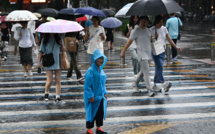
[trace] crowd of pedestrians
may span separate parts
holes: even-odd
[[[127,49],[129,49],[131,56],[135,81],[131,86],[139,93],[138,83],[144,78],[144,80],[149,96],[152,97],[156,95],[155,93],[163,89],[167,93],[171,87],[171,82],[165,82],[163,74],[163,67],[166,56],[165,51],[158,55],[153,54],[151,45],[153,41],[160,40],[165,49],[166,40],[172,45],[172,59],[174,63],[177,61],[177,51],[181,52],[182,51],[176,44],[178,38],[179,40],[179,30],[182,25],[181,20],[175,17],[172,13],[167,21],[165,28],[164,24],[164,18],[159,15],[155,17],[154,24],[152,27],[148,28],[149,20],[148,16],[131,16],[129,24],[126,25],[125,35],[128,39],[123,50],[119,56],[123,58]],[[61,70],[59,53],[65,51],[63,37],[71,37],[76,39],[75,43],[78,49],[80,32],[76,32],[66,33],[62,35],[53,33],[45,33],[35,32],[35,29],[42,24],[47,22],[47,16],[42,16],[42,20],[36,22],[32,21],[28,22],[26,21],[22,21],[13,25],[11,29],[5,23],[1,23],[0,29],[1,33],[1,40],[2,42],[0,48],[1,53],[0,60],[0,67],[2,62],[7,60],[8,49],[7,48],[11,32],[13,33],[12,37],[16,40],[14,46],[14,55],[16,55],[19,50],[20,62],[23,67],[24,77],[33,76],[32,70],[33,62],[32,53],[33,47],[35,47],[35,51],[38,56],[38,68],[46,71],[46,80],[44,98],[45,102],[49,100],[49,91],[55,77],[56,90],[56,96],[55,101],[59,103],[61,99],[60,95],[61,91]],[[103,119],[105,119],[107,106],[107,91],[105,85],[107,77],[103,70],[108,58],[104,54],[104,43],[106,40],[108,51],[114,51],[114,28],[105,28],[99,25],[100,18],[94,15],[91,20],[86,22],[85,29],[81,32],[86,32],[84,38],[87,43],[87,53],[89,56],[89,63],[90,67],[87,71],[84,77],[78,67],[77,62],[77,58],[78,52],[67,52],[70,56],[70,67],[67,71],[67,78],[71,78],[74,69],[78,81],[85,79],[84,88],[84,98],[86,113],[86,123],[87,133],[91,134],[94,126],[94,121],[96,121],[97,129],[97,133],[106,133],[100,128],[103,124]],[[43,54],[53,53],[54,61],[55,61],[53,65],[46,67],[42,65],[42,60]],[[155,73],[153,83],[150,78],[150,66],[151,60],[152,58],[155,64]],[[68,20],[75,21],[77,20],[74,16]]]

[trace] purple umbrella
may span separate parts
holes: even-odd
[[[105,13],[101,10],[93,8],[94,7],[84,7],[80,8],[77,8],[77,9],[74,13],[84,14],[92,16],[105,17],[106,17]]]

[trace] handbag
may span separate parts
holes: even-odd
[[[178,18],[178,38],[176,39],[180,40],[181,36],[180,31],[180,23]]]
[[[62,69],[69,69],[70,68],[70,64],[68,60],[68,58],[66,52],[61,52],[60,55],[61,70]]]
[[[154,55],[158,55],[164,52],[165,52],[164,46],[162,40],[157,40],[151,43],[152,45],[152,51]]]
[[[48,67],[53,65],[55,62],[54,58],[53,53],[49,53],[50,54],[44,54],[42,57],[42,64],[44,67]],[[54,41],[52,48],[52,52],[53,52],[54,43],[55,43]]]
[[[77,52],[77,49],[76,38],[70,37],[65,37],[64,42],[65,40],[65,50],[68,52]]]

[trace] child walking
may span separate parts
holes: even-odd
[[[86,134],[93,134],[92,129],[94,126],[94,121],[96,121],[96,127],[97,125],[96,134],[107,134],[107,132],[104,132],[101,128],[102,125],[103,127],[103,118],[104,120],[106,116],[107,104],[107,91],[105,85],[107,77],[103,70],[103,68],[107,61],[107,57],[103,54],[97,49],[96,49],[93,54],[93,63],[91,67],[89,68],[88,69],[85,75],[84,94],[84,98],[86,114],[86,126],[87,130]]]

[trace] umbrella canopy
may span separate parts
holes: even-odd
[[[105,14],[107,17],[113,17],[115,14],[116,13],[112,10],[110,9],[102,9],[102,10]]]
[[[14,11],[13,11],[7,15],[8,16],[4,19],[7,21],[27,21],[34,20],[38,20],[38,19],[34,14],[29,11],[25,10],[16,10]]]
[[[65,9],[61,9],[59,12],[59,14],[71,15],[75,15],[75,13],[74,13],[76,9],[77,8],[63,8]]]
[[[126,18],[130,16],[126,16],[126,14],[130,8],[134,3],[129,3],[127,4],[120,9],[115,15],[115,17],[120,18]]]
[[[4,16],[10,14],[7,12],[2,12],[1,11],[0,16]]]
[[[79,23],[72,21],[70,21],[58,19],[59,20],[56,20],[49,22],[44,23],[39,26],[36,30],[37,32],[48,33],[60,33],[75,32],[80,31],[84,29]]]
[[[56,9],[50,8],[46,8],[42,9],[39,9],[37,12],[41,14],[42,16],[46,16],[55,17],[55,19],[58,15],[58,11]]]
[[[122,22],[118,19],[113,17],[109,17],[101,21],[100,25],[106,28],[116,28],[122,25]]]
[[[41,18],[42,15],[39,13],[33,13],[37,18]]]
[[[78,9],[74,12],[77,13],[82,14],[86,14],[91,16],[106,17],[105,13],[101,10],[93,8],[94,7],[83,7],[81,8],[76,8]]]
[[[87,21],[88,19],[86,15],[85,16],[77,18],[77,22],[83,21]]]
[[[127,15],[139,15],[143,16],[150,15],[156,15],[169,14],[181,11],[184,11],[182,7],[180,7],[178,3],[177,3],[173,0],[140,0],[136,2],[131,6],[131,7],[126,14]]]
[[[5,20],[6,16],[2,16],[1,18],[0,16],[0,22],[5,22]]]

